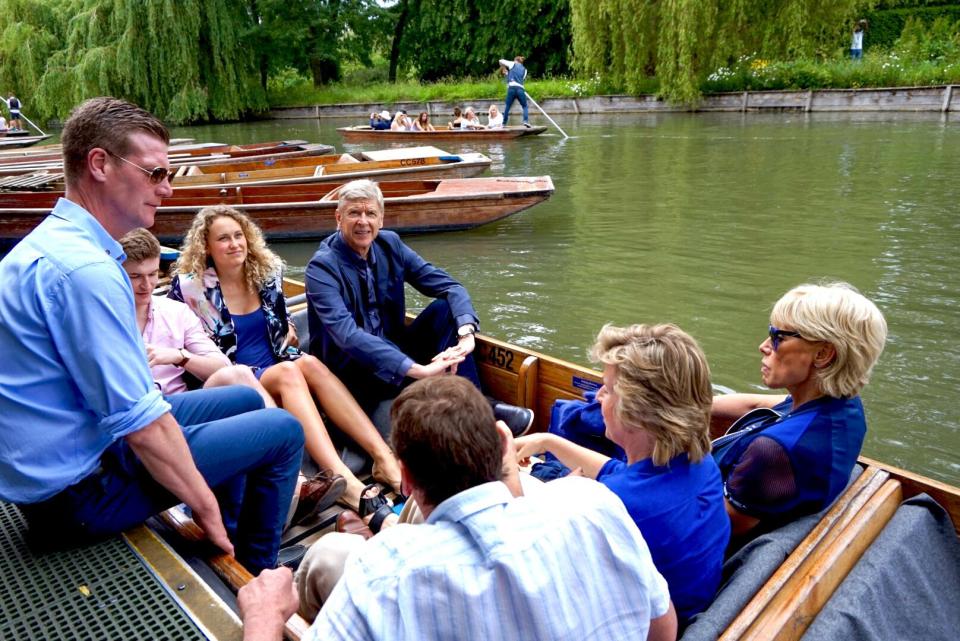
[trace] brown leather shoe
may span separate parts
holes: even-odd
[[[322,511],[333,505],[342,495],[346,488],[346,481],[342,475],[334,474],[328,470],[324,470],[313,477],[303,482],[300,488],[298,504],[291,522],[294,525],[311,515]]]
[[[357,513],[350,510],[348,510],[341,513],[338,517],[336,523],[336,531],[341,533],[358,534],[367,539],[371,538],[374,534]]]

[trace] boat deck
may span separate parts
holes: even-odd
[[[241,634],[239,621],[230,609],[151,531],[143,526],[94,545],[43,553],[34,552],[28,544],[26,521],[18,509],[9,503],[0,504],[0,639],[182,639],[186,640],[239,639]]]

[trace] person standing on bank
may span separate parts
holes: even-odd
[[[7,102],[8,108],[10,112],[10,130],[17,130],[22,129],[21,114],[22,105],[18,98],[12,93]]]
[[[455,372],[481,387],[472,354],[480,321],[465,288],[443,270],[430,264],[400,240],[396,233],[383,230],[384,198],[377,184],[369,180],[355,180],[340,188],[336,217],[338,232],[324,239],[305,270],[311,354],[320,359],[340,378],[385,434],[388,428],[381,412],[375,411],[382,402],[394,399],[411,381]],[[515,434],[524,433],[533,422],[533,410],[496,402],[493,409],[498,420],[503,420]],[[405,282],[433,300],[411,325],[406,325]]]
[[[134,228],[151,226],[162,199],[171,195],[167,129],[155,116],[126,101],[105,97],[87,100],[74,111],[62,131],[66,191],[49,216],[0,262],[0,350],[5,355],[0,364],[0,498],[18,505],[40,545],[85,542],[119,533],[182,501],[191,508],[194,520],[217,547],[236,556],[253,574],[276,565],[280,539],[302,459],[303,433],[294,417],[280,409],[264,409],[261,397],[252,388],[232,387],[187,392],[165,399],[154,385],[137,323],[132,286],[121,265],[126,257],[117,239]]]
[[[505,73],[507,82],[507,93],[503,118],[503,126],[507,126],[511,107],[515,100],[519,101],[522,108],[522,124],[526,127],[530,127],[527,99],[524,84],[527,75],[527,71],[523,64],[525,58],[517,55],[513,61],[503,59],[499,60],[501,72]]]
[[[850,54],[852,60],[858,61],[862,59],[863,47],[863,38],[867,23],[867,20],[860,20],[855,26],[852,36]]]

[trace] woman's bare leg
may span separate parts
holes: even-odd
[[[343,476],[347,483],[347,488],[341,500],[355,509],[359,506],[359,499],[363,485],[340,459],[318,412],[306,382],[298,367],[291,362],[283,362],[270,367],[262,374],[260,381],[268,392],[274,396],[280,406],[292,414],[300,421],[305,436],[305,448],[313,460],[323,469],[328,469]]]
[[[233,385],[241,385],[253,388],[261,395],[267,408],[277,408],[276,403],[271,395],[261,384],[248,366],[244,365],[233,365],[235,366],[225,367],[215,372],[208,378],[203,387],[208,388]]]
[[[395,456],[378,431],[343,383],[323,363],[313,356],[306,355],[294,361],[324,410],[331,420],[362,447],[373,459],[373,476],[377,480],[388,484],[398,492],[400,491],[400,468]]]

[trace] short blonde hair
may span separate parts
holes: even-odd
[[[591,356],[594,361],[615,367],[617,374],[615,389],[620,401],[615,413],[626,428],[646,430],[655,440],[652,457],[654,465],[664,465],[675,456],[686,452],[691,463],[699,462],[710,451],[709,424],[712,396],[709,367],[705,356],[695,339],[673,324],[647,325],[637,324],[624,328],[607,325],[602,328],[591,351]]]
[[[195,217],[181,247],[181,255],[173,267],[173,274],[191,274],[199,280],[207,267],[213,266],[207,251],[210,227],[217,218],[224,217],[230,218],[237,222],[244,234],[247,245],[247,256],[244,267],[244,272],[248,283],[259,291],[271,277],[283,269],[283,261],[268,248],[260,228],[246,215],[226,205],[217,205],[202,208]]]
[[[807,340],[828,342],[835,348],[836,356],[827,366],[816,371],[819,390],[830,397],[847,398],[857,395],[868,382],[873,367],[883,351],[887,333],[886,321],[877,306],[848,283],[838,282],[820,285],[804,284],[791,289],[775,305],[770,316],[771,325],[796,331]]]

